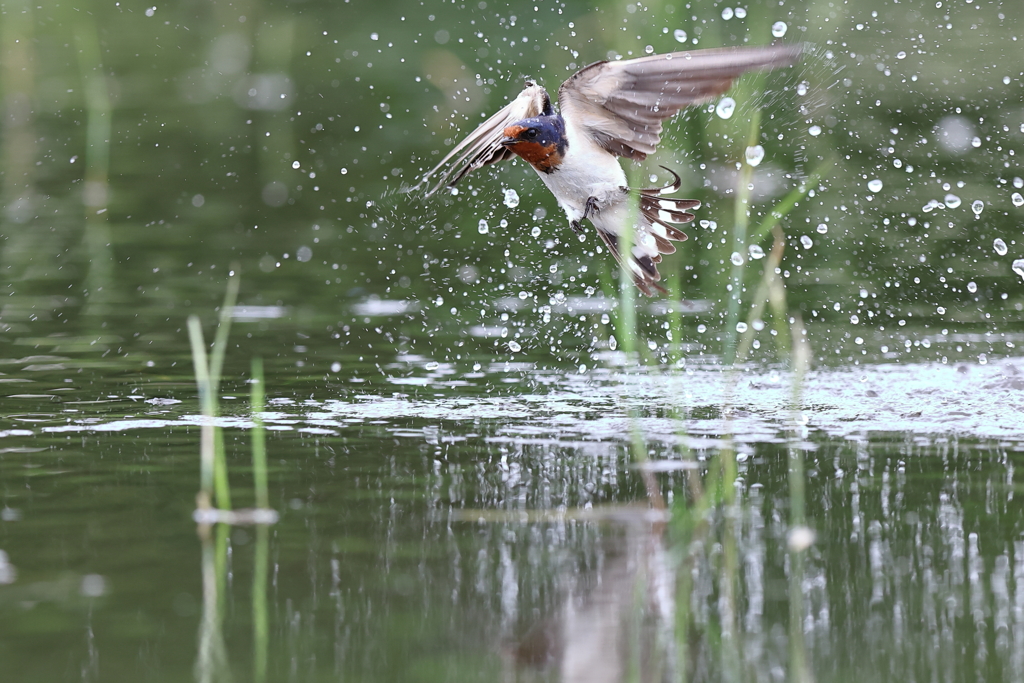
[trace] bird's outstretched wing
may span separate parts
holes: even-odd
[[[559,91],[560,112],[568,123],[611,153],[641,161],[654,151],[660,140],[663,122],[687,106],[707,101],[727,91],[735,78],[748,71],[773,69],[795,63],[802,50],[802,46],[781,44],[759,47],[744,47],[698,50],[655,55],[630,60],[595,63],[583,68],[563,83]]]
[[[537,116],[550,108],[550,97],[544,88],[528,81],[523,91],[511,102],[479,126],[447,154],[441,162],[427,173],[413,189],[417,189],[437,175],[433,185],[427,193],[427,197],[444,186],[453,186],[468,173],[479,168],[512,158],[515,153],[500,144],[504,128],[517,121]]]

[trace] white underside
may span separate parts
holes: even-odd
[[[551,173],[537,172],[558,201],[570,221],[581,220],[589,197],[596,197],[599,207],[608,208],[617,203],[625,203],[626,196],[622,189],[627,183],[625,174],[616,157],[597,145],[589,139],[575,134],[573,127],[567,124],[568,149],[560,165]]]
[[[587,219],[598,229],[618,237],[622,235],[631,221],[628,196],[623,190],[627,185],[627,179],[617,157],[603,149],[587,137],[581,136],[567,123],[568,148],[562,163],[551,173],[537,172],[565,212],[570,222],[582,220],[588,199],[593,196],[597,201],[597,211],[590,214]],[[665,236],[665,228],[657,224],[651,225],[641,214],[631,218],[636,221],[633,251],[635,256],[657,256],[658,250],[651,232]],[[640,267],[630,263],[634,270]]]

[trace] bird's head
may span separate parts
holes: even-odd
[[[514,150],[518,144],[538,144],[544,146],[553,144],[559,146],[564,145],[565,128],[560,116],[554,115],[524,119],[511,124],[503,130],[502,144]]]
[[[559,115],[553,115],[523,119],[504,128],[501,144],[530,163],[539,170],[546,173],[551,171],[560,164],[567,148],[564,124]]]

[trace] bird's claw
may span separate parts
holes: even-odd
[[[579,220],[570,220],[570,226],[574,232],[578,235],[584,234],[584,229],[581,222],[588,219],[592,213],[597,213],[597,197],[590,196],[587,200],[582,217]]]

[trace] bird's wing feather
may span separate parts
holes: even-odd
[[[795,63],[802,50],[801,45],[780,45],[710,49],[663,54],[616,62],[598,62],[583,68],[562,84],[558,93],[561,112],[565,120],[611,153],[640,161],[653,152],[661,138],[662,122],[686,106],[705,102],[727,91],[735,78],[748,71],[771,69]]]
[[[453,186],[469,172],[485,166],[512,158],[515,154],[500,144],[504,128],[510,124],[523,119],[538,116],[549,106],[550,100],[544,88],[529,82],[519,96],[480,125],[469,135],[457,145],[432,169],[427,173],[413,189],[417,189],[437,174],[436,182],[427,193],[427,197],[444,186]]]

